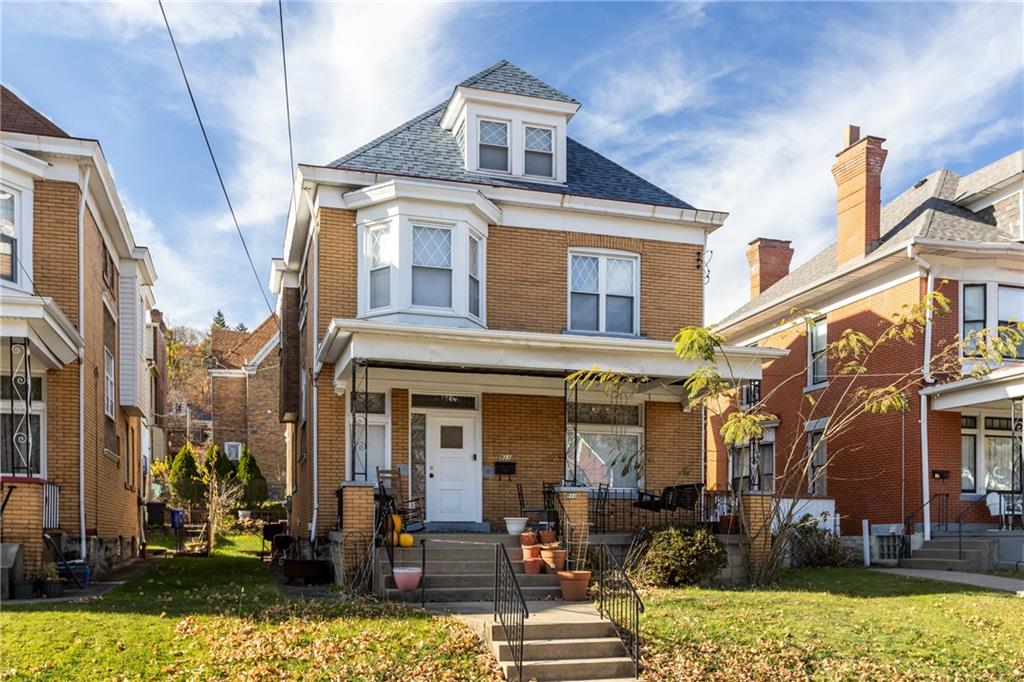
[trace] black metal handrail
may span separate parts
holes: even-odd
[[[948,532],[949,528],[948,507],[949,493],[935,493],[926,501],[909,514],[904,521],[904,556],[911,557],[911,545],[910,538],[913,534],[915,529],[917,515],[922,512],[933,503],[936,499],[941,498],[942,502],[940,506],[938,515],[939,519],[938,524],[942,526]]]
[[[959,513],[956,519],[958,530],[958,560],[963,560],[963,539],[962,535],[963,527],[963,518],[965,514],[972,510],[972,506],[968,505]]]
[[[640,616],[644,611],[643,601],[628,575],[606,543],[596,547],[595,552],[597,561],[596,574],[598,606],[601,616],[610,620],[634,664],[635,676],[639,676],[641,655]]]
[[[525,621],[529,616],[529,611],[506,549],[502,543],[495,543],[495,552],[494,619],[500,624],[516,670],[517,682],[523,682],[523,654],[525,627]]]

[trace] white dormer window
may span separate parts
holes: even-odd
[[[370,290],[369,305],[370,309],[387,308],[390,304],[390,291],[391,267],[389,254],[390,250],[389,245],[391,229],[389,224],[372,228],[369,232],[369,284]]]
[[[417,225],[413,225],[412,284],[412,305],[440,308],[452,308],[452,232],[451,228]]]
[[[524,143],[524,173],[528,175],[549,178],[553,177],[554,163],[553,131],[549,128],[545,128],[530,126],[525,126]]]
[[[481,119],[479,130],[479,168],[483,170],[509,172],[509,125],[505,122]]]

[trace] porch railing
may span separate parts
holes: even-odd
[[[607,545],[603,544],[595,547],[597,595],[598,606],[601,616],[611,621],[616,632],[634,663],[634,674],[639,677],[641,655],[640,616],[644,611],[643,601],[628,575]]]
[[[717,518],[715,514],[718,506],[713,495],[702,490],[696,491],[684,499],[680,496],[670,500],[663,500],[664,489],[642,492],[626,489],[613,489],[599,492],[595,490],[590,493],[590,519],[595,533],[633,533],[645,528],[653,528],[672,524],[693,525],[712,522]]]
[[[914,533],[918,515],[923,513],[926,508],[936,509],[937,524],[941,526],[947,531],[949,530],[949,520],[948,516],[949,502],[949,493],[935,493],[926,501],[907,516],[904,521],[904,538],[902,556],[909,559],[912,555],[912,546],[911,537]]]
[[[51,483],[45,483],[43,486],[43,501],[42,524],[44,530],[58,529],[60,525],[59,503],[60,495],[60,489],[58,485]]]
[[[525,622],[529,615],[529,611],[506,549],[502,543],[496,543],[495,551],[494,619],[500,624],[515,667],[517,682],[523,682],[523,654],[525,630]]]

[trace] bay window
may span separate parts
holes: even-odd
[[[999,285],[997,302],[998,308],[998,326],[1008,326],[1012,323],[1024,321],[1024,287],[1005,285]],[[1016,348],[1017,359],[1024,359],[1024,340]]]
[[[0,186],[0,279],[12,282],[17,282],[18,263],[17,214],[17,197],[13,190]]]
[[[475,317],[480,318],[480,305],[481,257],[481,249],[480,240],[471,234],[469,240],[468,269],[469,301],[469,313]]]
[[[553,177],[554,162],[553,131],[548,128],[525,126],[524,133],[524,174],[548,178]]]
[[[368,234],[369,240],[368,248],[369,258],[368,266],[369,274],[369,305],[370,309],[384,308],[390,306],[391,256],[391,229],[389,225],[375,227],[370,229]]]
[[[961,338],[966,344],[962,352],[965,357],[977,354],[975,341],[970,340],[972,333],[976,336],[984,328],[994,337],[997,333],[998,327],[1008,327],[1024,321],[1024,286],[1004,284],[990,282],[988,283],[966,283],[962,286],[961,323]],[[1016,347],[1017,359],[1024,359],[1024,341]]]
[[[481,119],[479,123],[479,149],[478,166],[482,170],[509,172],[509,124],[505,122]]]
[[[21,390],[16,395],[10,374],[0,377],[0,474],[31,475],[39,476],[44,474],[43,462],[45,451],[45,397],[43,391],[43,379],[39,377],[31,377],[31,401],[20,398]]]
[[[452,232],[451,228],[419,225],[413,225],[412,253],[412,305],[419,306],[446,308],[452,308]]]
[[[963,286],[962,341],[968,343],[964,351],[973,355],[976,343],[969,340],[972,334],[976,336],[985,326],[986,320],[986,284],[972,284]]]
[[[570,296],[569,329],[575,331],[633,335],[638,333],[638,307],[637,303],[638,277],[638,260],[635,256],[580,252],[570,252],[569,281]]]

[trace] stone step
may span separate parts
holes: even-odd
[[[424,579],[426,588],[453,587],[485,587],[493,589],[494,581],[493,572],[484,574],[472,574],[446,573],[432,574],[428,563],[428,572]],[[520,587],[560,587],[560,582],[558,576],[553,574],[522,574],[517,576]],[[389,575],[386,579],[386,587],[391,588],[395,587],[393,578]]]
[[[920,549],[913,551],[912,557],[924,559],[957,560],[961,559],[957,548],[934,548],[929,545]],[[963,559],[973,561],[980,560],[985,556],[986,552],[978,549],[968,549],[965,547],[963,551]]]
[[[451,602],[494,601],[494,587],[430,587],[424,589],[426,601],[435,602]],[[561,598],[561,591],[559,586],[524,586],[520,588],[526,601],[542,601],[557,600]],[[387,598],[394,601],[401,601],[415,603],[420,601],[421,597],[419,589],[409,592],[404,592],[393,589],[386,589]]]
[[[633,662],[629,657],[618,657],[524,661],[522,679],[542,682],[571,679],[578,680],[596,680],[613,678],[632,677],[635,673]],[[509,680],[515,677],[515,663],[506,662],[499,664]]]
[[[466,574],[493,575],[495,562],[492,557],[489,561],[473,560],[428,560],[426,571],[427,575],[448,574]],[[518,574],[525,574],[521,557],[517,561],[514,557],[511,562],[513,571]],[[380,572],[385,575],[389,575],[391,571],[389,561],[385,558],[377,564]],[[416,567],[420,566],[420,561],[400,561],[396,560],[396,566],[403,566]]]
[[[962,541],[964,549],[970,549],[988,551],[998,543],[998,539],[972,538],[965,537]],[[942,537],[940,538],[934,538],[924,544],[924,548],[945,549],[951,548],[955,549],[959,546],[957,537]]]
[[[523,652],[523,661],[529,661],[575,659],[608,658],[622,657],[627,654],[619,637],[601,637],[597,638],[532,639],[524,641]],[[507,642],[494,642],[493,647],[496,651],[496,656],[499,662],[513,661],[511,648]]]
[[[493,564],[495,557],[495,550],[494,545],[482,546],[471,545],[467,546],[435,546],[428,543],[425,549],[426,560],[460,560],[489,561]],[[419,545],[409,548],[394,547],[394,557],[396,561],[409,562],[419,562],[424,554]],[[522,558],[522,553],[518,547],[506,549],[510,559]],[[386,550],[382,547],[378,553],[386,556]]]
[[[570,620],[554,622],[531,622],[529,618],[524,622],[524,640],[547,640],[593,638],[608,638],[617,636],[613,625],[609,621],[597,619],[582,620],[576,621]],[[489,636],[491,642],[498,643],[506,640],[500,623],[491,622]]]

